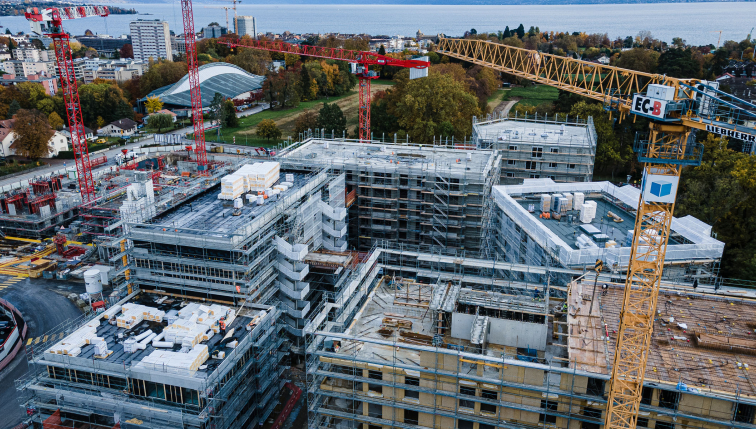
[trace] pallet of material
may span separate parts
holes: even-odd
[[[698,333],[694,335],[695,342],[698,346],[711,349],[727,351],[735,351],[749,354],[756,355],[756,341],[752,340],[702,333]]]
[[[396,318],[386,317],[382,319],[382,324],[386,326],[401,328],[406,329],[412,329],[412,322],[408,320],[398,319]]]

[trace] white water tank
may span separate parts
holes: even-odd
[[[103,288],[102,285],[102,279],[100,271],[96,269],[88,269],[84,274],[84,279],[86,291],[88,294],[92,295],[101,293]]]

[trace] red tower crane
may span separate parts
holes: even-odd
[[[233,42],[217,42],[232,47],[242,47],[321,58],[345,61],[353,64],[352,72],[358,76],[359,84],[359,141],[367,141],[371,139],[370,126],[371,80],[378,78],[378,73],[369,70],[369,65],[380,65],[400,67],[422,70],[427,70],[430,62],[419,60],[402,60],[367,51],[360,51],[305,45],[298,45],[282,42],[274,42],[246,39]],[[411,74],[410,79],[427,75],[422,73],[418,76]]]
[[[95,199],[95,190],[82,116],[77,84],[71,53],[68,34],[62,30],[62,21],[93,16],[107,17],[110,11],[104,6],[79,6],[77,7],[55,8],[29,8],[25,14],[27,20],[38,22],[49,23],[49,31],[48,36],[52,38],[55,54],[57,61],[59,77],[64,97],[66,112],[77,171],[79,185],[83,203],[87,203]]]
[[[192,0],[181,0],[187,63],[188,69],[188,76],[190,88],[195,147],[195,157],[200,171],[207,169],[207,157],[205,143],[205,134],[199,73],[198,70],[199,66],[197,56],[192,4]]]

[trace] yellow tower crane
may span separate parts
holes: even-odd
[[[683,167],[700,165],[704,146],[695,142],[693,130],[698,129],[744,140],[748,148],[756,143],[756,106],[718,90],[718,83],[694,79],[680,79],[628,70],[479,40],[440,38],[437,52],[451,57],[485,66],[539,83],[545,84],[603,102],[606,109],[624,118],[628,113],[652,119],[647,140],[636,139],[634,148],[644,165],[643,178],[625,287],[605,422],[605,429],[634,429],[636,425],[651,338],[659,288],[679,179]]]

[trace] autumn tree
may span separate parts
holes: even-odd
[[[230,58],[230,62],[250,73],[258,75],[264,75],[271,61],[270,52],[253,49],[240,49],[238,53]]]
[[[295,122],[295,132],[298,136],[301,133],[318,128],[318,115],[315,111],[311,110],[305,109],[297,118]]]
[[[96,123],[97,129],[99,129],[105,126],[106,123],[104,119],[100,116],[99,115],[96,119]]]
[[[595,161],[595,169],[614,175],[618,170],[629,162],[632,155],[632,148],[628,146],[622,148],[618,137],[613,128],[613,124],[608,115],[601,104],[595,103],[590,103],[582,99],[574,105],[570,111],[569,116],[578,117],[585,119],[592,116],[597,137],[597,143]]]
[[[163,109],[163,103],[160,98],[156,96],[146,98],[145,105],[148,115],[159,111]]]
[[[61,129],[64,125],[64,123],[62,119],[58,114],[59,113],[52,111],[48,116],[48,121],[52,129]]]
[[[683,171],[675,207],[675,216],[691,215],[712,226],[712,231],[717,234],[718,239],[726,243],[719,273],[724,277],[756,280],[756,242],[753,238],[756,233],[756,158],[747,154],[729,149],[727,139],[707,133],[704,143],[703,163],[696,168],[687,168]]]
[[[151,114],[148,121],[148,126],[152,129],[156,129],[159,134],[164,128],[170,128],[173,124],[173,119],[171,115],[166,113]]]
[[[21,106],[19,102],[15,99],[13,99],[10,104],[8,110],[7,115],[7,119],[11,119],[21,108]]]
[[[269,144],[271,139],[277,140],[281,138],[282,133],[274,121],[270,119],[263,119],[257,126],[257,135],[262,138],[265,138]]]
[[[660,55],[659,52],[641,48],[635,48],[622,52],[618,60],[613,65],[619,67],[638,71],[646,73],[654,73],[657,67]]]
[[[324,103],[318,114],[317,123],[317,128],[325,130],[326,133],[330,132],[334,135],[342,135],[346,130],[346,117],[340,107],[334,103]]]
[[[231,99],[226,99],[222,106],[222,110],[221,114],[222,118],[222,123],[223,127],[234,128],[239,127],[239,119],[236,113],[236,107]]]
[[[412,141],[419,143],[432,143],[434,136],[439,135],[441,124],[447,122],[452,126],[454,131],[452,135],[460,139],[471,134],[472,118],[481,114],[477,99],[467,91],[463,84],[455,80],[449,75],[431,73],[428,77],[421,79],[409,80],[407,71],[403,71],[397,79],[398,83],[392,88],[389,98],[389,104],[388,113],[395,116],[401,129],[408,133]],[[448,130],[448,125],[443,126]]]
[[[96,125],[98,116],[103,118],[106,123],[125,118],[134,118],[134,111],[124,96],[123,91],[115,83],[93,83],[79,86],[79,94],[82,116],[84,123],[88,126],[92,127]]]
[[[39,111],[22,109],[18,111],[12,129],[16,136],[15,140],[11,145],[16,154],[33,159],[37,159],[48,155],[52,149],[49,142],[54,133],[46,116]]]

